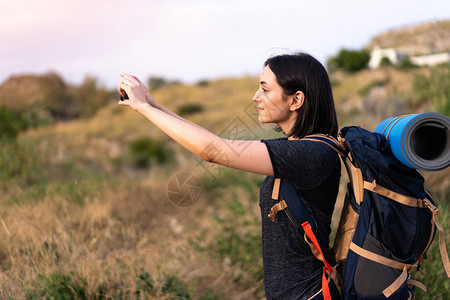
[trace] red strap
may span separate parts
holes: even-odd
[[[332,300],[329,288],[327,279],[326,278],[326,266],[323,267],[322,285],[322,291],[323,299],[326,300]]]
[[[307,236],[318,250],[322,257],[325,265],[323,268],[322,283],[322,291],[323,299],[326,300],[332,300],[326,276],[327,270],[329,274],[330,273],[332,272],[332,268],[326,260],[321,249],[319,244],[315,236],[309,223],[307,221],[301,224],[301,225],[305,232]]]
[[[326,270],[331,274],[332,268],[326,260],[324,255],[316,238],[309,223],[307,221],[301,224],[307,236],[315,246],[321,255],[322,255]]]

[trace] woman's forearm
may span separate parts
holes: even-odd
[[[144,105],[137,110],[170,137],[188,150],[197,155],[206,161],[224,164],[217,160],[219,159],[213,155],[211,151],[206,151],[212,146],[219,149],[225,146],[226,140],[195,124],[175,114],[161,105],[154,107],[150,105]]]
[[[165,107],[160,104],[155,102],[152,106],[165,113],[186,123],[190,124],[190,125],[198,127],[203,129],[203,128],[196,124],[189,121],[174,113]]]

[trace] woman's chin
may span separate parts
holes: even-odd
[[[263,124],[268,123],[269,123],[269,122],[266,116],[261,114],[258,116],[258,121]]]
[[[275,123],[271,120],[266,119],[268,118],[264,118],[260,116],[258,119],[258,121],[262,124],[264,124]]]

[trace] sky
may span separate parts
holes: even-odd
[[[283,53],[307,52],[325,64],[328,58],[336,54],[341,48],[361,49],[367,45],[373,37],[384,31],[425,22],[450,19],[450,0],[380,0],[376,1],[346,0],[230,0],[224,1],[210,0],[0,0],[0,83],[12,76],[26,73],[41,74],[50,71],[57,72],[68,84],[80,84],[86,76],[96,77],[101,85],[107,88],[116,88],[122,72],[133,74],[146,81],[151,75],[189,83],[201,80],[252,75],[258,76],[265,60],[270,56]]]

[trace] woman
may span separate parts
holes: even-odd
[[[322,263],[314,257],[303,237],[291,223],[285,213],[279,213],[273,223],[268,217],[271,207],[278,202],[271,198],[275,178],[289,179],[305,202],[318,225],[317,236],[322,249],[327,257],[331,218],[338,190],[340,173],[340,162],[338,156],[326,144],[302,140],[306,135],[322,133],[336,137],[338,128],[333,98],[329,78],[323,66],[310,55],[304,53],[295,55],[282,55],[269,58],[260,76],[260,86],[253,97],[261,123],[274,123],[286,134],[286,138],[235,143],[231,140],[224,139],[180,117],[158,104],[150,95],[146,87],[134,76],[123,74],[118,89],[122,96],[126,93],[130,99],[123,101],[119,101],[119,105],[129,106],[142,114],[181,145],[206,161],[246,171],[267,175],[260,188],[260,204],[262,220],[262,238],[265,293],[268,299],[308,299],[321,289]],[[212,146],[218,151],[202,151]],[[221,153],[216,157],[211,153]]]

